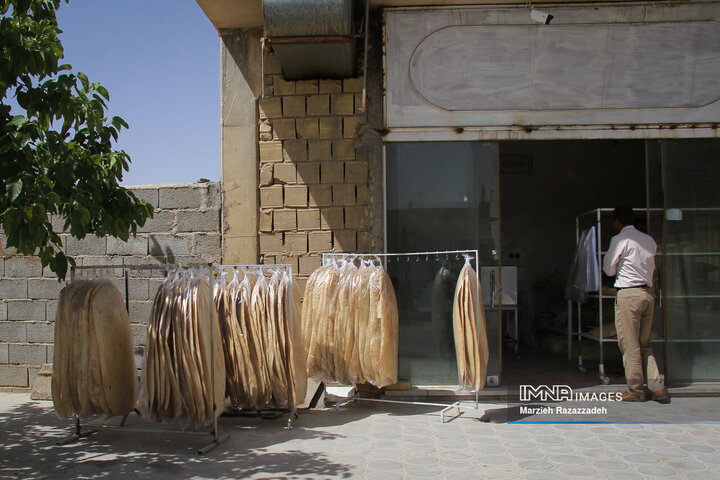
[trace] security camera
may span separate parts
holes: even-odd
[[[532,20],[538,23],[545,24],[549,24],[554,17],[553,15],[536,9],[531,9],[530,15]]]

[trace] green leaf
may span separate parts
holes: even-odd
[[[21,193],[23,184],[21,179],[18,179],[17,181],[6,184],[6,189],[8,193],[10,202],[14,202],[18,197]]]

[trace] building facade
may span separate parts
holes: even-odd
[[[720,146],[716,138],[720,111],[719,2],[489,2],[445,2],[431,6],[422,1],[304,2],[197,0],[221,36],[222,173],[224,212],[223,253],[225,262],[291,263],[303,281],[320,263],[323,252],[406,252],[478,249],[480,266],[516,268],[520,344],[541,348],[552,331],[566,331],[569,310],[563,291],[578,232],[589,225],[600,228],[599,249],[606,248],[610,233],[603,209],[630,203],[659,244],[655,348],[670,382],[718,380],[720,353],[720,201],[715,185],[720,178]],[[401,309],[401,376],[416,384],[453,384],[452,356],[438,339],[447,332],[433,323],[433,282],[438,266],[390,266]],[[491,348],[490,376],[503,374],[502,335],[509,332],[494,302],[501,281],[493,276],[481,286],[492,298],[486,307]],[[612,322],[612,302],[601,301],[583,307],[583,331]],[[574,340],[579,326],[569,328]]]

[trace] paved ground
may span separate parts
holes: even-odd
[[[480,411],[470,409],[447,423],[441,425],[439,408],[353,402],[337,413],[333,410],[302,413],[293,430],[285,431],[287,417],[271,420],[242,417],[221,417],[221,433],[230,433],[231,439],[203,457],[196,453],[209,437],[161,431],[163,427],[130,417],[128,428],[146,428],[146,433],[115,428],[107,429],[81,441],[60,447],[55,442],[69,433],[69,422],[57,420],[50,402],[31,401],[25,393],[0,393],[0,478],[143,478],[151,475],[154,479],[211,478],[365,478],[374,480],[407,478],[484,479],[568,479],[572,478],[621,479],[668,477],[691,480],[720,478],[720,423],[708,422],[710,412],[720,412],[720,398],[675,398],[669,407],[651,403],[619,405],[618,418],[646,417],[673,420],[682,413],[683,424],[652,423],[574,424],[536,424],[506,423],[507,418],[518,419],[517,410],[502,404],[480,404]],[[522,417],[523,421],[534,421],[537,417]],[[483,414],[492,422],[478,421]]]

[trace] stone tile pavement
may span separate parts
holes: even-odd
[[[695,411],[696,419],[683,418],[683,423],[542,424],[506,423],[515,410],[503,404],[481,403],[478,411],[469,402],[461,415],[444,424],[440,422],[440,408],[363,402],[344,405],[338,413],[333,409],[303,412],[292,430],[286,431],[287,415],[270,421],[254,417],[221,417],[220,431],[231,435],[230,439],[203,457],[195,453],[210,437],[165,431],[168,426],[153,424],[131,415],[125,428],[110,428],[75,443],[59,446],[55,442],[69,434],[69,422],[56,419],[51,402],[31,401],[26,393],[0,393],[0,478],[112,478],[129,477],[165,479],[254,478],[260,479],[311,478],[315,479],[360,478],[379,480],[426,478],[459,479],[539,479],[544,480],[586,478],[614,480],[646,478],[675,478],[689,480],[720,479],[720,423],[710,422],[704,412],[720,412],[720,398],[675,398],[669,407],[651,403],[619,405],[628,408],[626,419],[648,411],[667,407],[665,421],[673,421],[674,412]],[[521,420],[535,421],[532,415]],[[117,426],[117,418],[108,422]]]

